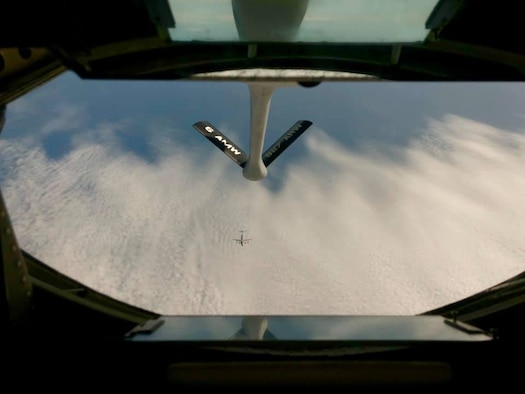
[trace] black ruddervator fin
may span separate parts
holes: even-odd
[[[241,148],[240,148],[222,133],[214,126],[210,123],[205,121],[201,121],[194,124],[193,127],[209,140],[216,146],[221,150],[231,159],[240,166],[243,167],[248,159],[248,157]]]
[[[194,124],[193,127],[209,140],[235,162],[240,166],[244,167],[248,159],[248,157],[243,150],[234,143],[209,122],[201,121]],[[307,120],[299,120],[289,129],[271,146],[263,153],[262,159],[265,166],[268,166],[281,154],[301,135],[312,125],[312,122]]]
[[[298,121],[289,129],[270,147],[263,153],[262,159],[265,166],[267,167],[287,148],[303,133],[312,125],[312,122],[307,120]]]

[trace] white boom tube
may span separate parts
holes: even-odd
[[[265,138],[266,129],[272,95],[275,89],[274,85],[267,83],[248,83],[250,94],[250,101],[251,105],[250,110],[251,118],[250,145],[249,156],[246,164],[243,169],[243,176],[247,179],[254,181],[261,180],[267,176],[267,169],[262,160],[262,156]]]
[[[249,154],[245,153],[223,134],[207,121],[196,122],[193,127],[220,149],[237,164],[243,168],[242,172],[244,177],[249,180],[256,181],[263,179],[267,176],[268,171],[266,166],[270,164],[300,135],[313,123],[309,121],[299,121],[294,125],[263,154],[266,130],[272,94],[277,87],[292,86],[298,86],[295,82],[272,81],[254,82],[247,82],[250,93],[250,145]]]
[[[250,147],[248,159],[243,169],[243,176],[247,179],[255,181],[261,180],[267,176],[267,169],[263,162],[262,156],[264,146],[267,123],[272,95],[276,88],[297,86],[295,82],[269,81],[262,82],[247,82],[250,93],[250,115],[251,119],[250,130]]]

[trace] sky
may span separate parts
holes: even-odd
[[[255,182],[243,179],[241,169],[191,127],[197,120],[209,121],[247,151],[249,143],[249,90],[242,82],[178,81],[135,82],[82,80],[69,71],[8,105],[6,123],[0,138],[0,184],[21,247],[52,267],[113,298],[160,313],[177,315],[314,314],[409,315],[425,312],[479,292],[525,270],[525,203],[524,85],[515,83],[327,82],[313,88],[289,87],[276,90],[272,99],[265,146],[269,146],[298,119],[309,119],[314,125],[269,167],[268,178]],[[243,248],[233,242],[243,229],[253,241]]]

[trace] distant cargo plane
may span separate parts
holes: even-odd
[[[240,239],[232,239],[242,246],[249,243],[249,241],[251,241],[252,240],[248,238],[244,238],[244,230],[240,230],[241,234]]]

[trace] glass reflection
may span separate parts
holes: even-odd
[[[446,319],[440,316],[291,316],[260,316],[196,317],[171,316],[160,318],[164,322],[154,333],[141,333],[134,335],[133,340],[142,341],[190,341],[199,340],[203,341],[212,340],[297,340],[360,341],[456,341],[465,342],[490,340],[491,336],[481,330],[475,329],[470,333],[446,323]]]
[[[172,41],[202,41],[301,42],[326,42],[331,43],[354,42],[411,42],[423,40],[428,31],[425,27],[425,22],[437,2],[433,0],[291,0],[284,2],[280,0],[212,0],[171,0],[170,5],[177,26],[168,30]]]

